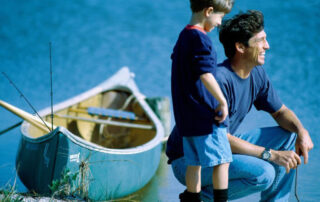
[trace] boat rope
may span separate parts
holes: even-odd
[[[127,108],[129,104],[134,98],[134,94],[131,94],[126,100],[124,104],[120,109],[121,110],[123,110]]]
[[[295,184],[295,196],[298,202],[300,202],[298,195],[298,165],[296,169]]]
[[[50,132],[51,130],[42,118],[38,113],[36,110],[29,101],[18,88],[8,76],[3,72],[2,73],[5,77],[10,83],[19,93],[22,98],[24,98],[24,99],[32,109],[35,113],[40,119],[43,123],[49,130]]]
[[[52,62],[51,57],[52,59],[51,54],[51,42],[49,42],[49,49],[50,55],[49,53],[50,61],[50,84],[51,82],[50,86],[51,92],[50,91],[51,103],[51,117],[52,129],[53,131],[53,94],[52,79]]]
[[[17,127],[21,125],[23,121],[21,121],[17,123],[1,131],[0,130],[0,135],[1,135]]]

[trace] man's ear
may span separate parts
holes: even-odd
[[[245,45],[239,42],[236,42],[235,45],[236,50],[241,53],[243,54],[244,52],[246,47],[245,46]]]

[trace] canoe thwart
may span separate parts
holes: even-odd
[[[113,109],[102,108],[96,107],[89,107],[85,109],[78,108],[74,109],[74,108],[69,109],[69,111],[73,112],[90,114],[91,115],[96,115],[105,117],[109,117],[113,118],[129,120],[139,120],[141,119],[137,117],[135,113],[128,111]]]
[[[116,121],[110,120],[100,119],[96,119],[81,117],[58,114],[55,114],[55,116],[61,118],[77,120],[89,122],[100,124],[110,125],[117,126],[132,128],[144,129],[149,130],[153,130],[154,128],[154,126],[153,125],[141,124],[128,123]]]

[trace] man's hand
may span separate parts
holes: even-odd
[[[277,164],[286,168],[286,172],[289,173],[290,171],[290,169],[294,169],[298,166],[297,165],[301,164],[301,160],[299,156],[293,151],[281,151],[271,150],[271,156],[270,161],[271,161]]]
[[[309,134],[307,130],[305,129],[301,129],[303,130],[299,131],[295,146],[296,150],[296,153],[300,156],[302,155],[304,158],[304,164],[307,164],[308,162],[308,153],[314,146]]]
[[[215,111],[217,115],[215,116],[215,120],[219,121],[219,123],[223,122],[226,118],[228,114],[228,108],[227,104],[219,104],[217,108],[216,107]]]
[[[296,154],[300,156],[301,154],[304,158],[304,164],[308,163],[308,153],[313,147],[313,143],[307,130],[305,129],[300,121],[294,113],[294,112],[289,109],[284,105],[282,105],[282,106],[277,112],[273,113],[272,114],[273,118],[277,121],[280,126],[285,129],[292,132],[297,133],[298,136],[296,142],[295,147],[296,145]]]

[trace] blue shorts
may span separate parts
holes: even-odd
[[[215,166],[220,164],[232,162],[232,154],[229,142],[227,136],[227,127],[218,127],[214,125],[212,134],[200,136],[183,137],[183,146],[184,156],[186,160],[186,165],[197,166],[208,167]]]

